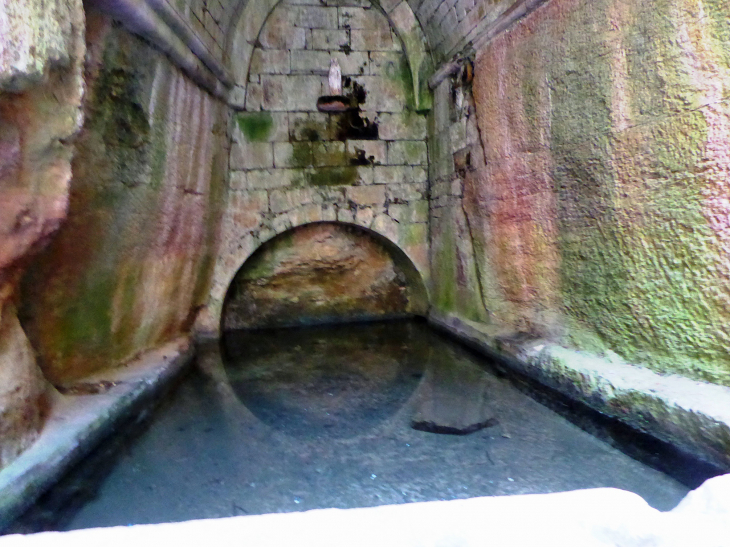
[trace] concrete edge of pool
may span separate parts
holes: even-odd
[[[726,472],[730,471],[730,388],[671,375],[663,376],[642,367],[568,349],[545,340],[520,341],[490,330],[488,326],[475,323],[452,316],[431,314],[428,319],[433,326],[447,332],[478,352],[499,360],[509,368],[605,415],[617,419],[635,429],[667,443]]]
[[[685,547],[691,545],[706,547],[727,547],[730,536],[730,474],[708,480],[686,496],[673,511],[661,512],[651,507],[637,494],[613,488],[588,489],[559,493],[477,498],[348,509],[329,509],[179,522],[7,536],[0,538],[3,547],[114,545],[245,545],[253,547],[277,547],[289,545],[327,547],[392,546],[402,547],[558,545],[562,547],[641,547],[649,545],[664,547]]]
[[[75,464],[88,454],[120,424],[142,410],[159,396],[183,371],[193,358],[194,348],[189,338],[180,338],[174,341],[144,353],[123,366],[86,379],[84,383],[107,382],[109,389],[102,393],[73,395],[54,393],[49,414],[43,430],[35,443],[0,473],[0,533],[38,499],[37,498],[53,485]]]

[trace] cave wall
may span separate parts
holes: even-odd
[[[47,378],[59,385],[99,370],[118,365],[138,354],[190,330],[198,307],[204,302],[215,255],[215,238],[225,191],[227,148],[227,107],[196,86],[162,54],[105,17],[92,11],[88,13],[87,32],[85,123],[76,144],[68,216],[55,238],[30,266],[24,278],[20,315]]]
[[[294,227],[313,222],[336,221],[358,225],[386,237],[404,251],[425,279],[428,275],[428,229],[426,116],[416,102],[412,77],[404,47],[387,17],[367,0],[284,0],[271,12],[261,30],[249,38],[255,45],[248,70],[245,109],[236,113],[230,159],[230,192],[222,223],[220,248],[209,303],[202,313],[198,329],[214,333],[218,331],[224,298],[232,278],[252,252],[272,237]],[[331,113],[317,111],[317,98],[329,95],[328,74],[332,57],[339,61],[343,77],[351,82],[344,88],[357,112]]]
[[[427,314],[428,302],[425,286],[418,272],[406,256],[385,239],[354,225],[324,222],[310,224],[285,232],[266,243],[249,258],[236,275],[228,291],[223,316],[223,330],[277,327],[389,319]]]
[[[567,346],[644,365],[652,369],[730,385],[730,201],[728,140],[730,136],[730,3],[720,0],[699,3],[676,0],[649,2],[552,0],[476,53],[474,83],[463,92],[473,96],[473,111],[457,106],[452,83],[437,91],[431,130],[432,140],[432,259],[434,303],[438,311],[491,325],[504,335],[557,340]],[[448,131],[464,137],[452,151],[437,148]],[[469,166],[464,165],[463,150],[472,150]]]
[[[82,122],[82,112],[84,40],[84,11],[80,0],[60,0],[42,1],[1,3],[0,32],[0,468],[6,465],[35,440],[43,424],[47,385],[37,365],[35,354],[17,318],[20,280],[28,264],[54,234],[66,215],[71,174],[72,141]]]

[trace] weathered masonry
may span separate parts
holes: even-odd
[[[230,309],[232,325],[285,324],[419,314],[483,350],[498,353],[524,374],[725,470],[730,468],[730,6],[727,0],[634,2],[608,0],[6,0],[0,3],[0,469],[0,487],[29,493],[26,471],[45,459],[39,449],[54,416],[80,402],[79,387],[135,399],[132,381],[115,383],[116,374],[140,372],[153,359],[174,363],[194,337],[218,336]],[[341,109],[326,109],[333,59],[342,73]]]

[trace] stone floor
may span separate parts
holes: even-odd
[[[229,356],[224,365],[217,344],[201,348],[197,365],[142,429],[112,439],[8,532],[72,529],[306,510],[320,508],[345,508],[474,497],[554,492],[597,487],[616,487],[640,494],[651,506],[665,511],[674,507],[688,491],[685,486],[629,457],[582,430],[521,392],[507,379],[491,372],[489,363],[419,323],[405,322],[306,329],[228,336],[223,352]],[[446,363],[466,367],[483,375],[488,408],[498,424],[465,436],[444,435],[414,430],[409,426],[434,369]]]

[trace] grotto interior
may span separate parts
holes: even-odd
[[[514,494],[515,506],[494,497],[391,507],[395,503],[446,498],[380,499],[377,509],[283,515],[70,533],[66,541],[167,541],[206,537],[225,543],[233,532],[257,545],[312,542],[329,529],[331,545],[479,543],[474,515],[492,514],[495,544],[520,545],[552,534],[568,545],[714,545],[724,545],[730,531],[730,454],[730,3],[724,0],[99,0],[0,0],[0,533],[105,440],[154,406],[193,367],[216,380],[220,397],[247,397],[263,422],[287,410],[295,389],[269,390],[255,373],[275,350],[303,366],[270,373],[280,379],[315,378],[302,353],[334,362],[344,346],[325,351],[312,325],[340,324],[339,339],[355,338],[356,323],[372,322],[365,344],[381,339],[401,364],[396,375],[379,360],[362,357],[361,382],[349,400],[323,401],[320,407],[390,436],[385,423],[418,397],[452,401],[461,421],[473,410],[476,385],[507,406],[518,397],[496,379],[487,381],[463,365],[441,371],[427,363],[486,358],[525,389],[660,446],[691,492],[673,511],[661,513],[626,491],[604,490],[525,496],[578,488],[484,490],[479,496]],[[254,355],[245,395],[238,386],[245,375],[219,363],[222,350]],[[62,544],[65,535],[0,536],[0,543]],[[470,356],[440,342],[424,342],[426,327],[470,348]],[[541,515],[541,526],[508,528],[520,514]],[[476,476],[454,447],[447,464]],[[431,432],[433,406],[418,409]],[[473,418],[487,432],[497,421]],[[417,521],[420,537],[403,531]],[[504,414],[500,439],[510,439]],[[240,432],[239,444],[260,442]],[[259,329],[270,338],[250,338]]]

